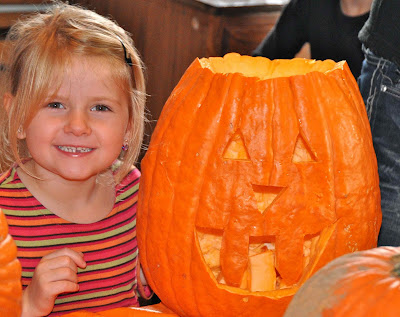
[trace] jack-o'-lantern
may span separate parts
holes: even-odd
[[[181,316],[281,316],[300,285],[326,263],[342,254],[375,247],[381,222],[380,197],[376,162],[366,111],[354,78],[345,62],[319,61],[300,59],[271,61],[267,58],[243,56],[233,53],[220,58],[196,59],[188,69],[172,93],[163,110],[142,163],[142,178],[139,193],[137,232],[142,265],[149,283],[164,304]]]

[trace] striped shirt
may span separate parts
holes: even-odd
[[[18,248],[17,255],[22,265],[22,284],[24,289],[30,283],[36,266],[44,255],[61,248],[67,247],[77,251],[83,252],[87,267],[83,269],[78,268],[79,291],[74,293],[61,294],[57,297],[53,311],[49,316],[55,316],[76,310],[85,309],[94,312],[117,307],[132,306],[138,306],[139,289],[142,296],[147,297],[151,291],[147,288],[143,288],[137,278],[138,254],[136,235],[136,207],[140,173],[138,169],[133,169],[116,188],[116,198],[114,207],[110,214],[103,220],[90,224],[78,224],[69,222],[57,216],[45,208],[29,191],[21,181],[15,167],[0,176],[0,207],[6,216],[9,226],[9,230]]]

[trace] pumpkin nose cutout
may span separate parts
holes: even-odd
[[[257,202],[257,207],[261,214],[263,214],[266,209],[275,201],[284,188],[282,187],[270,186],[252,185],[254,193],[255,198]]]

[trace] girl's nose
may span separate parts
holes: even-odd
[[[90,125],[89,119],[87,114],[82,111],[78,110],[73,110],[68,113],[68,114],[66,122],[64,128],[64,132],[67,133],[71,133],[77,136],[88,135],[90,135],[92,131]]]

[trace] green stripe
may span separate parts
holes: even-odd
[[[55,215],[47,209],[38,209],[36,210],[26,210],[23,214],[23,215],[31,217],[36,216],[51,215]],[[23,211],[22,209],[20,210],[14,210],[6,209],[2,209],[2,210],[6,215],[13,216],[21,216],[21,211]]]
[[[138,253],[138,249],[136,249],[136,251],[132,254],[127,257],[124,257],[120,259],[109,262],[93,265],[88,266],[84,269],[78,268],[78,273],[83,273],[90,272],[103,269],[107,269],[109,268],[118,266],[130,261],[134,260],[137,257]]]
[[[139,183],[138,183],[131,188],[123,193],[122,193],[116,197],[116,202],[122,201],[123,200],[134,194],[139,188]]]
[[[107,296],[114,295],[131,290],[133,289],[134,283],[131,283],[123,287],[113,289],[106,291],[102,291],[94,293],[89,293],[85,295],[82,295],[65,298],[57,298],[55,301],[55,305],[68,303],[76,301],[85,300],[104,297]]]
[[[120,259],[109,262],[94,265],[90,265],[88,266],[84,269],[78,268],[78,273],[86,273],[91,272],[102,269],[107,269],[119,266],[120,265],[124,264],[133,260],[137,257],[138,253],[138,249],[136,249],[136,251],[130,255],[126,257],[124,257]],[[33,272],[29,272],[23,271],[22,273],[22,277],[25,278],[32,278],[33,276]]]
[[[78,243],[96,241],[108,238],[117,236],[124,232],[128,231],[136,226],[136,219],[135,219],[124,226],[105,233],[98,234],[87,236],[76,236],[67,238],[63,238],[48,240],[37,240],[27,241],[15,240],[17,247],[40,247],[45,246],[64,245]]]
[[[14,179],[15,173],[16,173],[16,169],[13,168],[11,171],[10,175],[2,182],[1,187],[4,188],[10,189],[15,189],[26,188],[24,184],[22,182],[15,184],[9,184],[10,181],[11,183]]]

